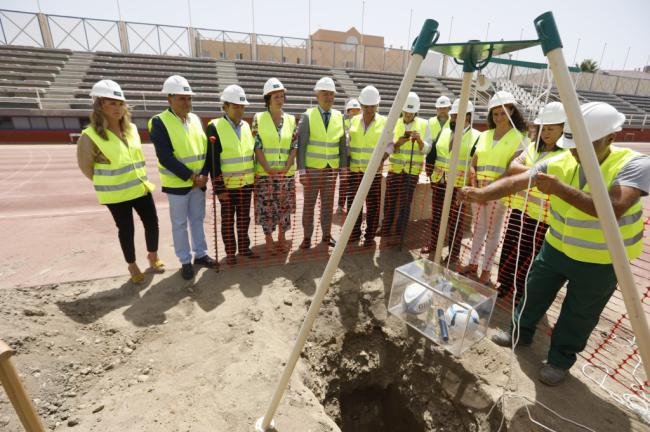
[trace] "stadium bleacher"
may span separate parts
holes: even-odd
[[[264,109],[262,90],[264,82],[271,76],[279,78],[288,89],[286,111],[296,115],[316,103],[312,86],[322,76],[333,76],[337,86],[335,106],[342,109],[346,100],[354,96],[366,85],[375,85],[381,94],[380,112],[387,113],[402,80],[402,75],[398,73],[350,69],[339,69],[301,64],[268,63],[243,60],[218,60],[214,59],[103,52],[75,52],[65,49],[50,49],[15,46],[0,46],[0,114],[5,117],[23,114],[47,116],[55,112],[68,117],[77,117],[83,122],[92,106],[88,94],[93,84],[100,79],[113,79],[121,85],[134,112],[134,118],[139,127],[144,127],[149,116],[167,107],[166,97],[160,91],[163,82],[169,75],[178,74],[187,77],[196,93],[194,100],[194,111],[208,118],[220,112],[219,96],[222,89],[233,83],[239,83],[245,90],[251,103],[247,110],[249,116]],[[625,113],[630,127],[642,127],[646,125],[650,111],[650,97],[579,90],[580,101],[606,101]],[[428,117],[435,115],[435,99],[443,94],[455,99],[460,93],[461,79],[450,77],[417,76],[413,89],[421,98],[421,116]],[[493,91],[476,91],[476,122],[484,122],[487,114],[487,103]],[[531,94],[540,94],[536,86],[523,84],[518,87]],[[555,88],[548,100],[559,100]]]

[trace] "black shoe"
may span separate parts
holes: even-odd
[[[311,246],[311,239],[306,237],[300,245],[300,249],[309,249]]]
[[[216,260],[212,258],[208,255],[204,255],[206,256],[199,258],[195,258],[194,263],[194,265],[201,266],[208,268],[216,268],[217,264]]]
[[[365,239],[363,243],[363,247],[366,248],[372,248],[376,247],[376,241],[373,239]]]
[[[193,267],[191,263],[186,263],[188,264],[183,264],[182,267],[181,272],[183,279],[187,280],[191,280],[194,276],[195,275]]]
[[[334,247],[336,246],[336,242],[333,238],[329,237],[324,237],[322,240],[322,242],[330,247]]]
[[[239,255],[244,256],[250,259],[258,259],[259,257],[259,255],[255,254],[251,249],[247,249],[242,252],[239,253]]]
[[[226,263],[229,265],[233,265],[237,264],[237,257],[234,255],[227,255],[226,258]]]
[[[490,338],[496,344],[503,347],[508,347],[508,348],[512,347],[513,340],[512,337],[512,333],[503,331],[500,330]],[[529,346],[533,343],[530,341],[524,341],[520,339],[517,344],[517,346],[526,347],[524,346]]]

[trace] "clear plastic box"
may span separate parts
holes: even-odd
[[[496,291],[488,287],[425,259],[420,259],[395,269],[389,304],[389,312],[397,317],[435,343],[440,345],[454,355],[459,356],[468,349],[485,337],[496,299]]]

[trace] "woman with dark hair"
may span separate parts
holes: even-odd
[[[131,115],[121,88],[116,82],[109,80],[101,80],[94,85],[90,94],[93,98],[93,108],[90,118],[90,125],[83,131],[77,147],[78,164],[83,174],[92,181],[99,203],[107,206],[118,228],[118,236],[123,254],[133,283],[143,283],[144,276],[137,264],[135,255],[133,210],[137,212],[144,225],[149,264],[154,271],[163,272],[165,267],[157,253],[159,237],[158,217],[152,195],[155,186],[148,181],[140,139],[136,126],[131,123]]]
[[[504,91],[498,91],[490,100],[488,106],[488,129],[481,134],[472,161],[472,166],[475,173],[473,184],[479,187],[483,187],[502,177],[524,142],[527,141],[526,135],[526,123],[522,115],[516,106],[515,98],[511,93]],[[490,284],[491,269],[499,243],[501,230],[506,210],[505,205],[498,200],[475,206],[474,211],[475,218],[474,233],[471,250],[469,264],[461,268],[461,272],[471,277],[477,277],[481,283]],[[482,262],[482,269],[479,276],[478,271],[479,256],[485,244],[485,249]],[[509,197],[503,200],[509,205]]]
[[[511,297],[516,279],[517,295],[515,301],[518,301],[523,293],[527,272],[535,256],[540,250],[546,232],[548,228],[548,195],[542,193],[534,187],[528,191],[527,202],[525,191],[512,196],[512,210],[509,217],[499,262],[498,284],[499,297],[504,298]],[[542,109],[533,124],[540,130],[539,142],[536,135],[532,137],[528,148],[512,161],[506,174],[512,175],[527,171],[535,164],[556,156],[567,151],[557,146],[557,142],[561,140],[566,116],[563,106],[560,102],[551,102]]]
[[[267,110],[256,114],[253,121],[252,132],[255,138],[255,147],[256,167],[255,203],[257,223],[262,226],[264,232],[267,252],[273,256],[276,252],[276,248],[283,252],[287,250],[285,233],[291,228],[291,214],[295,207],[295,160],[297,152],[297,142],[292,143],[292,138],[296,127],[294,116],[283,112],[282,108],[285,102],[285,88],[278,78],[271,78],[264,85],[263,94]],[[274,246],[273,232],[278,226],[278,243]]]

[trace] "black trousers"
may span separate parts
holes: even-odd
[[[241,188],[229,188],[227,191],[229,197],[228,201],[220,200],[222,224],[222,238],[224,242],[227,255],[234,255],[239,247],[239,252],[242,253],[249,249],[250,245],[250,239],[248,233],[251,219],[250,215],[251,211],[251,202],[253,190],[253,185],[248,185]],[[236,238],[234,228],[236,216],[237,236]]]
[[[453,244],[449,251],[449,257],[452,261],[459,258],[464,231],[465,209],[465,204],[461,210],[460,204],[456,200],[459,188],[454,187],[447,227],[447,237],[443,245],[450,246],[453,238]],[[444,201],[445,190],[447,185],[443,182],[432,183],[432,212],[431,233],[430,240],[428,244],[430,249],[434,252],[437,245],[437,241],[440,228],[441,217]]]
[[[548,226],[547,224],[540,222],[535,236],[535,228],[538,221],[523,212],[523,229],[519,243],[519,235],[521,227],[522,210],[513,209],[507,223],[505,236],[499,261],[498,281],[500,285],[498,289],[500,298],[509,298],[514,290],[515,277],[517,282],[517,297],[514,301],[518,302],[523,294],[527,273],[536,255],[540,252]],[[517,251],[519,251],[519,264],[517,267]]]
[[[419,175],[412,175],[404,173],[397,173],[389,172],[387,175],[385,199],[384,204],[384,215],[382,223],[382,237],[388,237],[394,235],[401,235],[405,229],[409,220],[412,198],[419,179]]]
[[[111,204],[106,204],[112,215],[118,229],[118,236],[123,255],[127,263],[131,264],[136,261],[135,253],[134,236],[135,231],[134,227],[133,210],[135,210],[144,225],[146,246],[148,252],[154,252],[158,251],[159,233],[158,217],[152,195],[149,193],[141,197],[123,202]]]
[[[381,190],[382,174],[376,174],[374,178],[365,200],[366,210],[366,222],[365,239],[368,240],[374,239],[378,227],[381,199]],[[349,173],[348,184],[350,195],[350,199],[349,203],[351,204],[363,178],[364,173],[358,172]],[[355,241],[360,239],[361,235],[362,211],[356,221],[350,237],[350,241]]]

